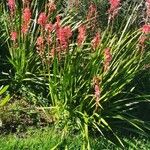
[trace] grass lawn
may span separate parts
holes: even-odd
[[[74,150],[78,150],[82,149],[81,147],[82,143],[82,139],[79,135],[67,136],[66,135],[66,140],[61,141],[61,137],[62,133],[60,132],[56,133],[53,129],[49,128],[45,128],[43,129],[31,129],[29,130],[25,133],[14,134],[4,135],[0,135],[0,150],[49,150],[56,149],[61,150],[65,149]],[[128,139],[124,139],[129,145],[130,146],[126,147],[126,150],[149,150],[150,148],[150,140],[141,138],[130,138],[130,140]],[[91,149],[96,150],[117,150],[121,149],[117,147],[113,145],[113,144],[101,137],[97,138],[92,138],[90,139],[91,145]]]

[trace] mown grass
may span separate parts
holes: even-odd
[[[66,150],[64,149],[73,150],[80,150],[81,148],[82,143],[82,139],[80,135],[76,134],[77,135],[73,135],[67,136],[66,134],[66,138],[62,140],[61,139],[62,133],[59,131],[57,131],[57,132],[50,128],[44,128],[44,129],[36,130],[31,129],[29,130],[25,133],[13,134],[5,135],[0,135],[0,150],[54,150],[52,149],[61,150]],[[101,137],[92,137],[94,138],[90,138],[91,144],[91,149],[96,150],[119,150],[121,149],[117,147],[111,143],[107,140]],[[149,150],[150,148],[150,140],[146,139],[138,138],[132,138],[128,139],[124,138],[124,140],[130,145],[125,148],[127,150]]]

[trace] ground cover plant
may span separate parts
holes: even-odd
[[[1,118],[8,118],[4,116],[3,112],[18,112],[18,117],[23,116],[29,120],[33,118],[37,121],[38,120],[42,121],[52,125],[62,132],[62,139],[66,139],[67,135],[78,133],[82,136],[81,149],[91,149],[90,137],[93,134],[103,137],[122,148],[129,143],[120,135],[124,133],[140,135],[149,137],[149,120],[145,120],[134,114],[141,103],[145,103],[149,106],[149,92],[139,92],[135,83],[137,77],[144,71],[148,74],[150,53],[149,50],[149,43],[150,27],[149,23],[150,13],[150,1],[143,1],[139,2],[115,0],[101,1],[63,1],[13,0],[7,1],[2,1],[0,9],[2,15],[0,19],[1,25],[1,49],[6,52],[0,54],[0,59],[2,66],[1,72],[0,81],[3,86],[7,90],[5,98],[0,101]],[[42,117],[37,117],[42,113],[45,117],[44,121]],[[18,107],[21,103],[24,107]],[[5,121],[1,120],[3,125]],[[12,109],[9,111],[8,106]],[[57,149],[58,142],[55,148]]]
[[[12,135],[1,136],[0,141],[0,150],[18,150],[22,149],[24,150],[26,149],[33,150],[46,149],[44,150],[51,149],[55,149],[56,145],[58,150],[66,149],[73,150],[77,149],[77,150],[81,149],[82,142],[82,138],[79,134],[67,136],[67,140],[61,140],[61,133],[56,133],[55,129],[49,128],[45,128],[43,129],[39,129],[37,130],[29,129],[27,133],[25,134],[19,133],[21,134],[14,135],[10,134]],[[128,144],[125,149],[127,150],[131,149],[132,150],[137,149],[148,150],[150,147],[149,141],[146,139],[141,137],[139,138],[124,138],[124,139]],[[90,137],[91,147],[91,149],[96,150],[102,149],[102,150],[106,149],[121,150],[121,148],[117,147],[110,142],[105,139],[101,137],[93,138],[95,137]]]

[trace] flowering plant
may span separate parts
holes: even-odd
[[[97,23],[98,9],[94,3],[90,3],[86,16],[79,20],[80,15],[73,14],[78,10],[68,10],[68,13],[64,12],[60,13],[59,7],[59,3],[43,1],[35,4],[36,1],[23,1],[20,9],[15,0],[9,0],[7,4],[9,9],[4,9],[4,13],[6,18],[3,22],[7,36],[7,44],[10,56],[8,60],[12,67],[12,75],[13,83],[20,85],[30,85],[30,88],[42,89],[42,94],[45,95],[46,102],[42,99],[40,103],[36,100],[36,105],[48,108],[53,113],[55,122],[57,124],[61,123],[64,128],[64,132],[69,132],[70,126],[70,122],[76,125],[78,130],[82,133],[83,139],[83,149],[90,149],[89,134],[89,130],[97,131],[114,143],[124,148],[124,143],[117,134],[119,128],[122,128],[121,123],[129,124],[127,130],[146,135],[145,129],[149,130],[149,125],[138,119],[134,115],[130,115],[130,110],[134,110],[134,106],[143,101],[136,96],[127,97],[132,93],[134,86],[129,87],[129,84],[139,72],[141,70],[146,58],[145,44],[145,40],[149,35],[149,25],[147,21],[143,27],[137,27],[132,30],[132,23],[135,13],[139,6],[134,5],[132,10],[127,13],[127,18],[125,17],[117,27],[116,24],[110,24],[102,30],[98,29],[93,23]],[[115,20],[121,6],[121,0],[110,0],[108,4],[110,7],[106,13],[109,21]],[[95,34],[89,34],[90,30]]]

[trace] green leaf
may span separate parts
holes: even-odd
[[[10,95],[7,95],[6,97],[1,100],[0,101],[0,107],[1,107],[5,106],[10,99]]]
[[[0,95],[1,95],[6,92],[9,87],[9,85],[6,86],[1,88],[0,91]]]

